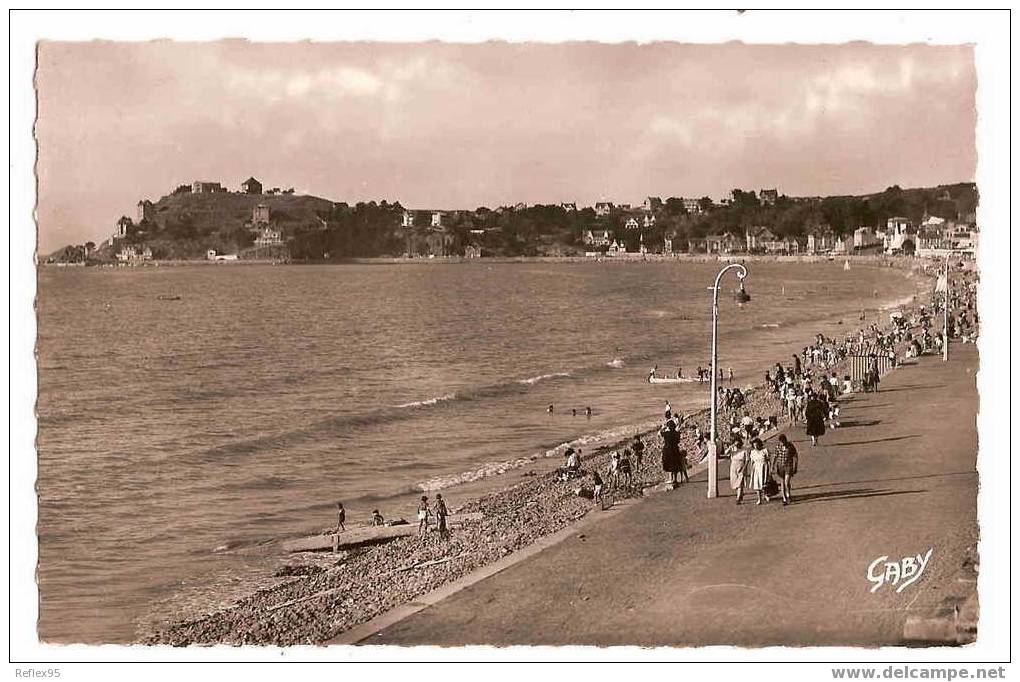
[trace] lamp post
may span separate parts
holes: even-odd
[[[736,269],[740,285],[738,299],[741,303],[749,301],[750,297],[746,292],[743,281],[747,275],[747,271],[743,264],[733,263],[724,267],[718,274],[715,280],[714,286],[708,289],[713,292],[712,323],[711,369],[711,378],[710,429],[708,448],[708,498],[714,498],[718,496],[717,465],[718,458],[717,423],[717,405],[718,401],[717,390],[718,369],[717,365],[718,315],[719,309],[718,304],[720,285],[723,275],[731,269]]]
[[[947,363],[949,352],[949,337],[948,332],[949,310],[950,288],[950,262],[951,252],[947,252],[945,266],[945,286],[943,306],[944,310],[943,349],[943,361]]]

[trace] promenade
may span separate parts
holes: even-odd
[[[976,544],[977,350],[973,344],[953,344],[950,363],[929,355],[884,377],[879,393],[857,395],[843,403],[842,428],[828,432],[814,448],[800,426],[789,432],[800,453],[800,472],[794,482],[794,503],[786,508],[778,500],[756,507],[753,494],[739,507],[728,485],[728,460],[720,465],[720,499],[707,500],[704,471],[678,490],[658,494],[569,535],[566,539],[362,640],[365,644],[616,645],[671,646],[734,645],[901,645],[907,618],[931,616],[948,601],[974,591],[962,568],[968,549]],[[888,584],[873,593],[867,575],[871,562],[884,555],[892,562],[929,551],[933,553],[921,578],[898,593]]]

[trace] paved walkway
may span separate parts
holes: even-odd
[[[729,645],[879,645],[900,643],[907,616],[930,614],[945,598],[961,592],[958,578],[967,547],[977,542],[976,346],[954,344],[950,364],[930,356],[887,375],[878,394],[860,394],[843,405],[843,427],[826,435],[814,449],[799,428],[792,435],[801,455],[792,506],[736,504],[728,485],[728,461],[720,466],[721,498],[707,501],[705,473],[677,491],[656,495],[391,626],[368,639],[365,643],[462,645],[466,644]],[[870,562],[885,554],[892,560],[928,551],[934,549],[923,577],[898,595],[890,586],[873,593],[866,576]]]

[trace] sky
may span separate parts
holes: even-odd
[[[908,188],[974,180],[976,169],[975,60],[970,46],[817,45],[529,43],[253,43],[238,40],[215,42],[41,42],[37,62],[38,221],[40,253],[68,244],[107,238],[121,215],[133,216],[139,199],[156,200],[180,184],[199,180],[218,181],[235,191],[249,175],[276,186],[350,203],[384,199],[415,208],[470,208],[515,203],[639,203],[647,196],[725,197],[731,189],[775,188],[790,196],[868,193],[896,184]]]

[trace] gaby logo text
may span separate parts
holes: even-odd
[[[933,547],[924,554],[918,554],[914,556],[907,556],[897,561],[890,561],[887,555],[880,556],[870,563],[867,573],[867,578],[872,584],[870,592],[874,593],[885,585],[894,586],[897,593],[901,592],[907,587],[920,579],[927,566],[933,552]]]

